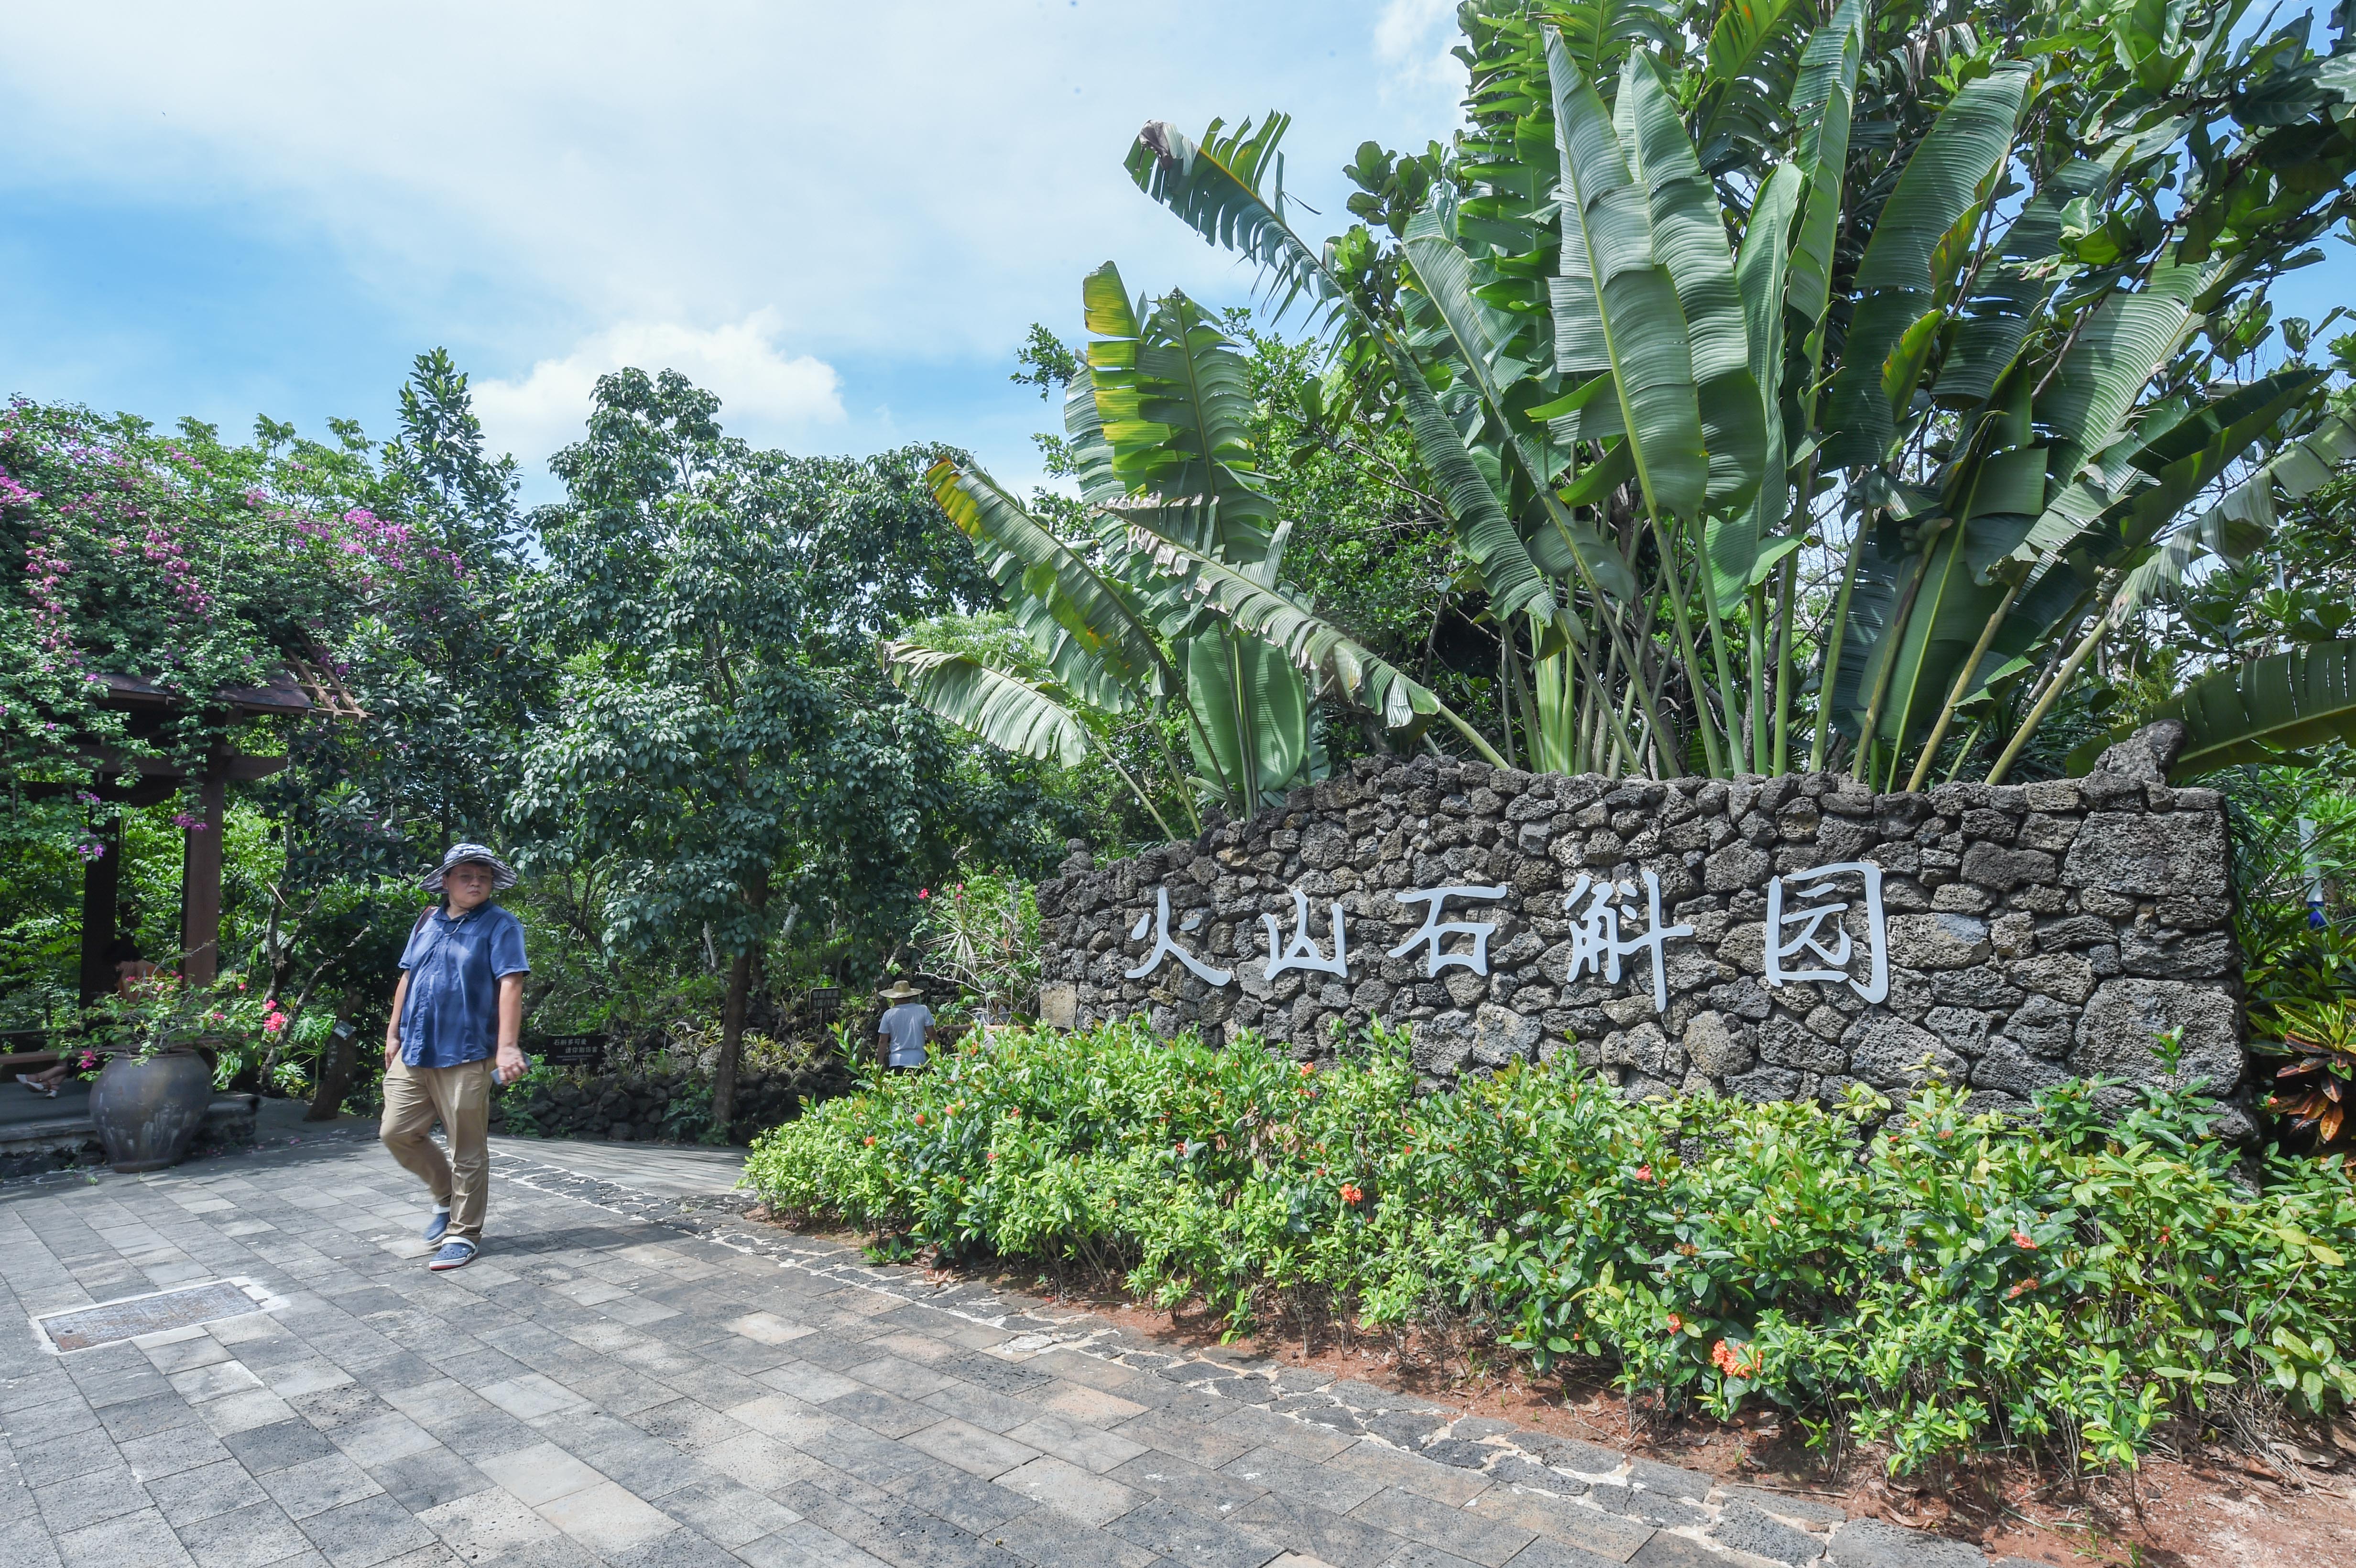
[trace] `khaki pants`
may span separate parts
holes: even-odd
[[[487,1120],[494,1061],[487,1059],[445,1068],[410,1067],[397,1058],[385,1072],[380,1141],[402,1166],[426,1182],[437,1204],[448,1204],[452,1213],[444,1240],[479,1243],[487,1195]],[[444,1129],[450,1151],[448,1158],[429,1135],[437,1118]]]

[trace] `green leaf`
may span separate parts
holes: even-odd
[[[1317,253],[1300,239],[1283,216],[1280,156],[1275,150],[1288,119],[1272,114],[1255,136],[1248,125],[1223,139],[1215,120],[1199,144],[1162,122],[1148,122],[1127,164],[1138,185],[1213,241],[1240,251],[1262,264],[1280,311],[1303,295],[1348,316],[1391,365],[1418,452],[1437,481],[1461,546],[1478,569],[1496,614],[1556,613],[1553,586],[1532,560],[1499,497],[1408,349],[1356,306]],[[1269,171],[1274,174],[1275,192],[1264,197],[1258,183]]]
[[[1039,687],[966,655],[890,640],[881,645],[881,660],[894,682],[925,709],[1003,750],[1074,767],[1085,760],[1091,741],[1080,717]]]
[[[2268,762],[2280,752],[2331,741],[2356,739],[2356,640],[2340,640],[2263,657],[2201,678],[2153,712],[2152,719],[2180,718],[2189,731],[2185,748],[2170,769],[2171,777],[2190,777],[2222,767]]]
[[[1233,568],[1183,544],[1138,528],[1131,533],[1135,546],[1161,573],[1243,632],[1277,648],[1295,667],[1316,676],[1318,698],[1335,697],[1374,712],[1392,733],[1411,740],[1440,708],[1436,697],[1404,673],[1301,605],[1281,590],[1258,581]]]
[[[1558,34],[1548,31],[1547,54],[1563,176],[1563,275],[1554,285],[1558,368],[1568,376],[1609,369],[1639,482],[1651,507],[1681,517],[1697,516],[1707,496],[1709,475],[1687,327],[1669,273],[1655,258],[1646,200],[1632,176],[1609,111],[1569,58]]]
[[[2170,359],[2199,322],[2192,305],[2218,273],[2215,265],[2156,265],[2149,282],[2139,293],[2110,294],[2078,332],[2035,406],[2035,418],[2054,438],[2053,476],[2065,483],[2078,477],[2089,457],[2115,442],[2147,382]]]
[[[1190,704],[1199,722],[1188,734],[1200,774],[1229,780],[1237,795],[1226,804],[1248,813],[1272,803],[1292,785],[1309,753],[1309,720],[1305,684],[1277,650],[1257,638],[1224,630],[1190,639],[1183,652]]]
[[[1418,283],[1445,324],[1460,362],[1497,426],[1503,429],[1519,464],[1552,515],[1550,532],[1566,557],[1574,552],[1601,589],[1624,600],[1634,596],[1634,580],[1617,552],[1585,523],[1573,518],[1550,489],[1550,481],[1564,461],[1543,436],[1528,433],[1506,412],[1507,389],[1498,384],[1493,371],[1494,350],[1471,293],[1471,261],[1447,234],[1442,212],[1436,205],[1410,222],[1402,245]],[[1529,605],[1526,611],[1548,616],[1568,614],[1558,604]],[[1523,605],[1507,605],[1503,613],[1526,613]],[[1533,409],[1523,419],[1536,423],[1541,416]],[[1564,562],[1574,571],[1578,562]]]
[[[1761,400],[1763,426],[1763,475],[1752,505],[1730,517],[1711,518],[1706,536],[1715,612],[1721,617],[1733,613],[1746,588],[1761,580],[1784,550],[1762,559],[1761,543],[1783,528],[1789,503],[1785,430],[1778,388],[1784,355],[1783,318],[1791,230],[1807,182],[1797,164],[1779,165],[1762,187],[1747,223],[1734,270],[1742,298],[1753,383]]]
[[[1894,415],[1904,412],[1915,385],[1913,374],[1902,375],[1893,387],[1884,374],[1901,338],[1912,329],[1920,332],[1924,314],[1943,310],[1965,249],[1949,239],[1954,231],[1974,222],[1991,194],[2011,144],[2030,78],[2029,67],[2008,61],[1962,87],[1914,150],[1874,225],[1853,282],[1858,298],[1838,369],[1827,396],[1826,460],[1841,466],[1882,464],[1898,434]]]
[[[1108,686],[1156,696],[1175,689],[1176,679],[1151,629],[1119,588],[1036,520],[985,475],[944,458],[926,472],[926,482],[942,508],[976,546],[983,565],[1060,681],[1095,702]]]
[[[1849,139],[1856,81],[1869,15],[1864,0],[1844,0],[1829,25],[1813,33],[1804,49],[1792,96],[1793,116],[1802,132],[1797,164],[1806,182],[1803,215],[1791,258],[1789,303],[1813,324],[1823,320],[1828,304]]]
[[[1669,273],[1685,324],[1708,468],[1706,503],[1715,510],[1745,507],[1754,496],[1765,468],[1765,432],[1760,380],[1754,376],[1745,309],[1715,187],[1700,166],[1668,85],[1650,56],[1632,55],[1622,71],[1620,109],[1635,132],[1629,146],[1633,174],[1646,193],[1654,254]]]

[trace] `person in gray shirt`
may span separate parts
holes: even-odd
[[[935,1019],[928,1008],[916,998],[922,994],[903,979],[879,993],[880,997],[894,1004],[882,1016],[878,1025],[878,1037],[885,1054],[885,1065],[892,1070],[913,1071],[925,1067],[927,1058],[926,1047],[935,1031]]]

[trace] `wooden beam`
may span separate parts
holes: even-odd
[[[221,771],[209,769],[198,784],[201,827],[192,826],[184,830],[182,972],[186,984],[192,988],[209,987],[218,976],[223,863],[221,841],[225,813],[226,781]]]
[[[81,919],[79,987],[80,1005],[88,1008],[100,997],[115,991],[119,976],[107,956],[117,937],[116,913],[120,887],[123,838],[119,816],[109,816],[96,835],[102,851],[98,859],[85,862]]]

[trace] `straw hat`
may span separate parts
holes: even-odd
[[[877,993],[881,998],[893,1001],[905,1001],[919,997],[923,994],[903,977],[890,987]]]

